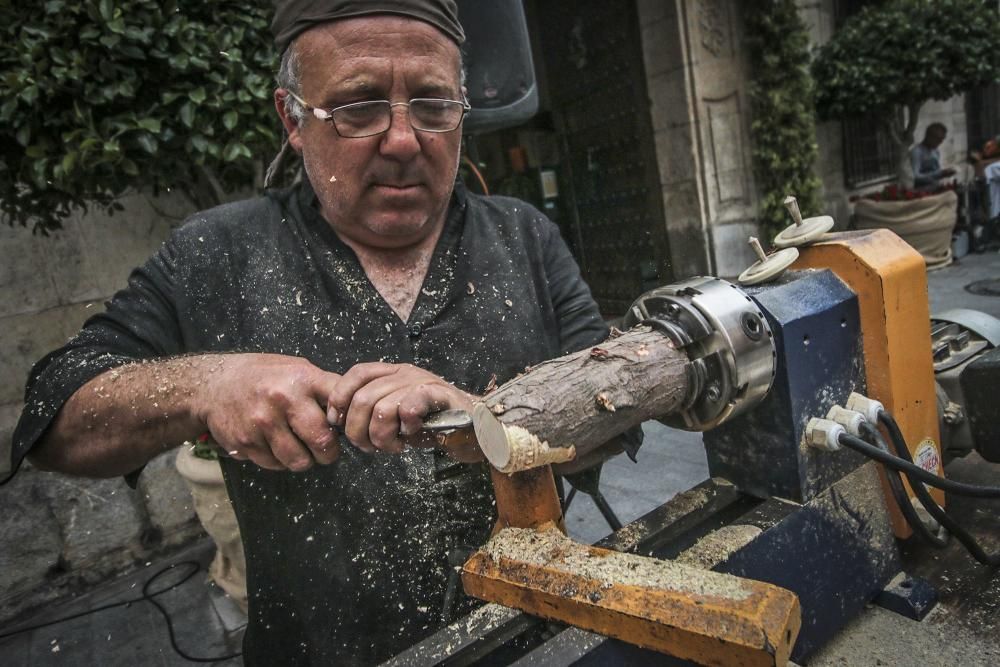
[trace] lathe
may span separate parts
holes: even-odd
[[[903,571],[896,539],[910,536],[913,525],[934,541],[945,494],[880,467],[869,456],[893,457],[884,440],[928,475],[942,475],[945,458],[977,449],[985,460],[1000,462],[996,401],[982,390],[1000,381],[1000,322],[971,312],[930,320],[926,276],[922,257],[889,231],[830,233],[802,249],[789,270],[767,283],[739,286],[717,278],[700,277],[652,290],[636,299],[619,333],[600,346],[539,365],[488,395],[474,410],[475,435],[493,467],[499,521],[492,540],[461,566],[465,592],[491,603],[389,661],[392,665],[523,664],[648,664],[773,665],[806,659],[873,601],[918,620],[933,605],[934,589]],[[563,516],[550,466],[653,418],[683,429],[703,431],[711,478],[591,546],[574,543],[563,534]],[[866,436],[876,454],[856,444]]]

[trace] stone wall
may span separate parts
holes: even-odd
[[[11,482],[0,488],[0,621],[45,602],[78,591],[142,562],[155,553],[192,539],[200,533],[187,488],[173,468],[173,452],[169,452],[149,464],[134,491],[120,479],[90,480],[37,471],[26,462]],[[154,204],[138,193],[122,200],[127,209],[112,216],[96,211],[66,219],[63,229],[46,238],[27,229],[0,225],[0,478],[7,476],[11,435],[22,405],[25,380],[32,363],[73,336],[87,317],[103,308],[104,301],[125,284],[129,271],[154,252],[187,211],[181,199],[161,198]]]
[[[750,151],[749,108],[747,93],[748,66],[742,31],[741,3],[730,0],[676,0],[672,2],[638,1],[647,82],[674,272],[678,278],[705,273],[734,277],[755,260],[746,239],[758,230],[755,220],[757,202]]]

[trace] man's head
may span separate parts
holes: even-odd
[[[924,138],[922,143],[928,147],[934,149],[938,148],[942,143],[946,137],[947,133],[947,128],[941,123],[935,122],[926,127]]]
[[[279,29],[280,9],[273,25],[279,44],[291,39],[283,56],[275,105],[289,135],[290,145],[302,155],[307,175],[316,192],[323,215],[339,234],[371,248],[404,248],[427,238],[443,219],[457,171],[461,138],[460,126],[451,132],[429,132],[412,128],[410,110],[405,104],[415,98],[463,99],[459,45],[462,29],[424,17],[391,10],[377,11],[382,3],[372,2],[344,18],[329,20],[321,13],[311,24],[285,15],[285,30]],[[385,99],[392,103],[390,128],[381,134],[357,138],[344,135],[344,125],[316,117],[334,108],[353,103]],[[453,2],[396,2],[386,3],[395,7],[411,4],[455,9]],[[342,2],[316,3],[312,5],[363,4]],[[293,92],[305,105],[288,94]]]

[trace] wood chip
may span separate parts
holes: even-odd
[[[595,397],[595,401],[598,406],[599,407],[609,412],[615,412],[616,410],[615,406],[608,397],[605,393],[601,392]]]
[[[590,357],[597,360],[604,360],[608,359],[610,355],[607,350],[599,347],[595,347],[590,350]]]

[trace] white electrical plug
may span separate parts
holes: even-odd
[[[863,413],[853,410],[844,408],[838,405],[833,405],[826,416],[827,419],[843,425],[849,434],[860,437],[861,435],[860,429],[862,424],[867,421]]]
[[[856,392],[852,392],[849,397],[847,403],[847,409],[850,410],[860,412],[868,422],[875,424],[878,422],[878,414],[884,410],[883,404],[876,400],[864,396]]]
[[[834,421],[827,419],[811,418],[806,427],[806,440],[809,445],[827,451],[838,451],[841,447],[838,439],[840,435],[847,433],[845,427]]]

